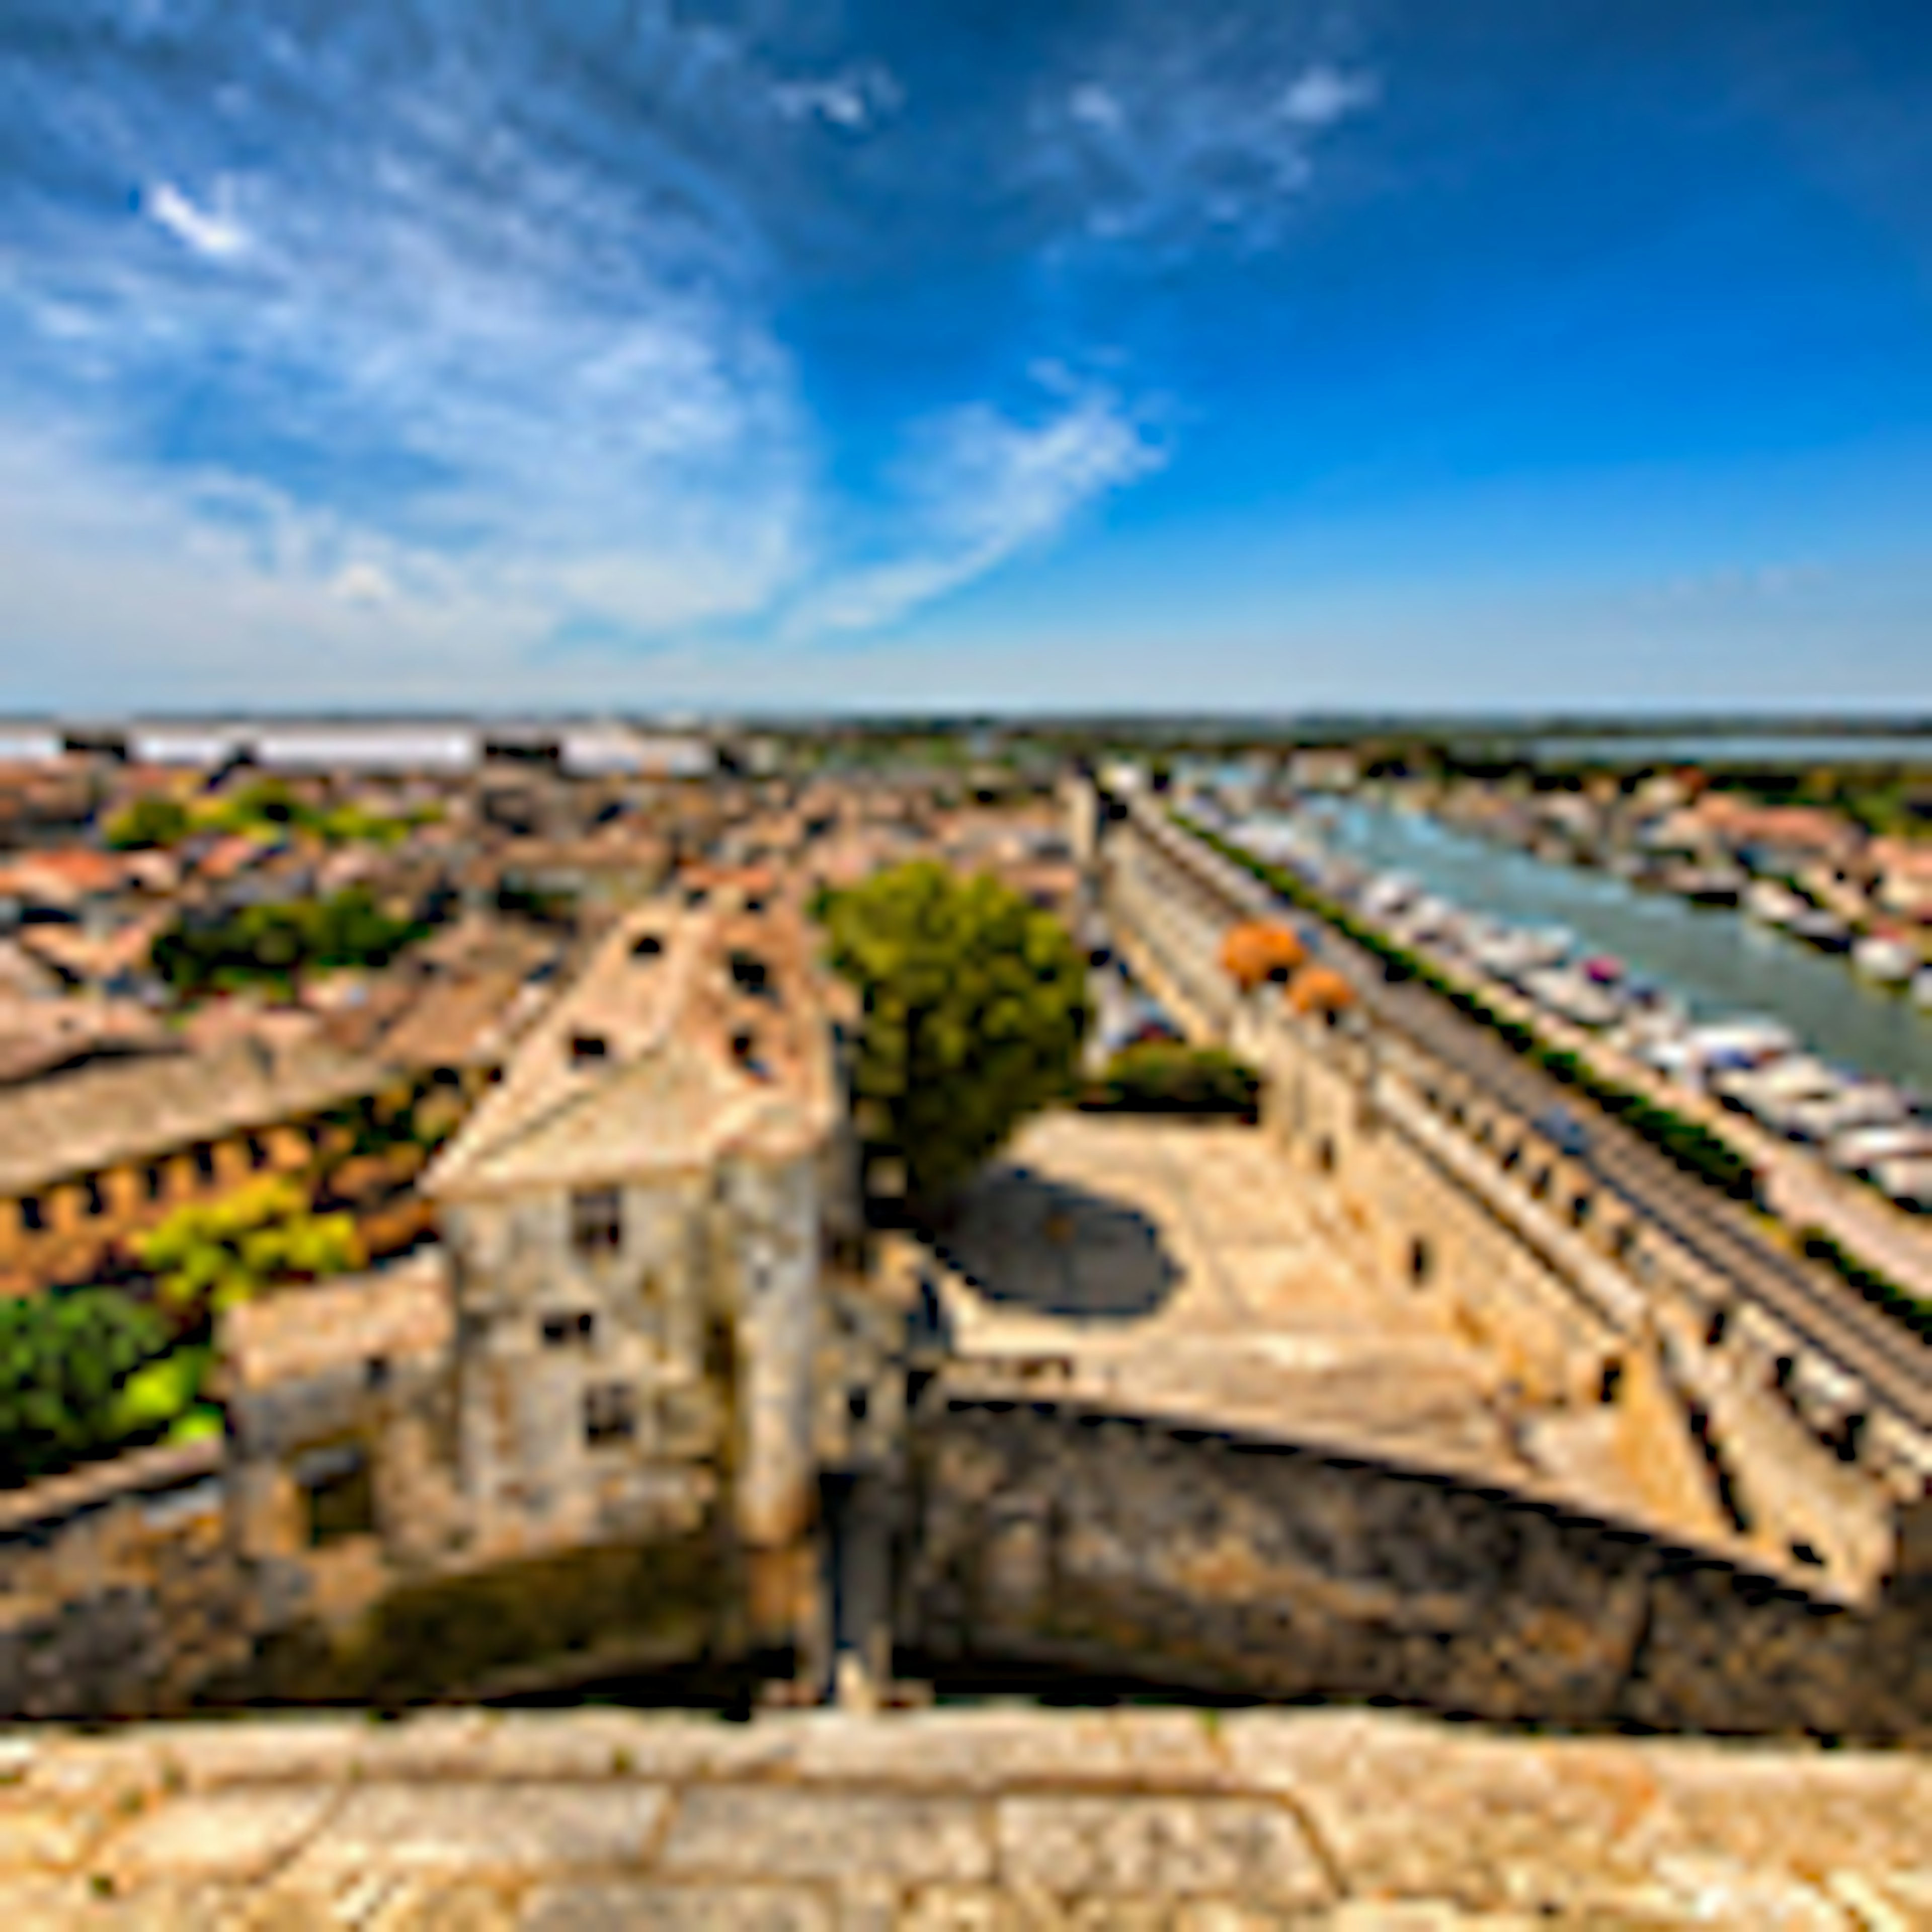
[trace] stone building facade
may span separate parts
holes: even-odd
[[[454,1377],[464,1504],[473,1544],[505,1555],[687,1530],[722,1500],[748,1549],[797,1552],[813,1516],[812,1372],[820,1264],[833,1238],[854,1228],[838,1072],[797,908],[738,886],[720,886],[697,904],[659,902],[626,917],[605,939],[583,975],[526,1040],[506,1075],[428,1175],[450,1261],[457,1324]]]

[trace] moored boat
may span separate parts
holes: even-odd
[[[1850,950],[1852,938],[1850,928],[1834,914],[1819,908],[1803,912],[1790,921],[1788,928],[1793,935],[1826,952],[1843,953]]]
[[[1859,940],[1851,948],[1851,959],[1855,969],[1867,977],[1884,985],[1903,986],[1912,980],[1922,963],[1916,949],[1900,938],[1879,933]]]
[[[1786,926],[1806,910],[1806,902],[1787,887],[1776,880],[1762,880],[1753,882],[1746,890],[1743,902],[1746,912],[1757,920],[1774,926]]]

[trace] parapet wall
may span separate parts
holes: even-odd
[[[1496,1490],[1312,1449],[1243,1442],[1077,1406],[949,1394],[932,1390],[914,1422],[911,1518],[898,1611],[898,1641],[939,1656],[985,1661],[1023,1659],[1226,1692],[1387,1700],[1493,1720],[1720,1733],[1817,1734],[1884,1741],[1932,1739],[1932,1594],[1909,1568],[1869,1610],[1833,1608],[1759,1576],[1621,1528]]]
[[[860,1718],[818,1712],[734,1725],[607,1712],[558,1716],[451,1714],[393,1726],[306,1722],[131,1730],[112,1741],[0,1740],[0,1912],[37,1929],[368,1926],[380,1932],[589,1932],[594,1928],[729,1928],[737,1932],[1450,1932],[1450,1928],[1768,1927],[1892,1932],[1932,1916],[1932,1770],[1922,1759],[1658,1742],[1505,1740],[1389,1714],[976,1710]]]

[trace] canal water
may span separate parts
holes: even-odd
[[[1748,1012],[1775,1016],[1828,1062],[1932,1094],[1932,1014],[1916,1009],[1909,998],[1859,980],[1842,956],[1826,956],[1730,909],[1693,907],[1672,895],[1642,890],[1609,873],[1545,861],[1452,829],[1421,812],[1353,800],[1312,808],[1324,844],[1375,870],[1401,872],[1460,908],[1523,925],[1562,926],[1575,934],[1586,952],[1608,953],[1679,998],[1699,1018]]]

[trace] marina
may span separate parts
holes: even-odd
[[[1241,820],[1233,834],[1344,898],[1400,944],[1473,967],[1574,1025],[1610,1033],[1624,1048],[1679,1084],[1704,1089],[1779,1135],[1813,1144],[1834,1167],[1870,1180],[1901,1206],[1932,1208],[1932,1124],[1921,1112],[1932,1090],[1932,1018],[1915,998],[1900,996],[1913,964],[1867,942],[1847,961],[1850,940],[1821,932],[1808,944],[1792,932],[1804,918],[1772,895],[1756,894],[1744,911],[1642,889],[1611,872],[1558,865],[1518,850],[1498,848],[1418,812],[1356,799]]]

